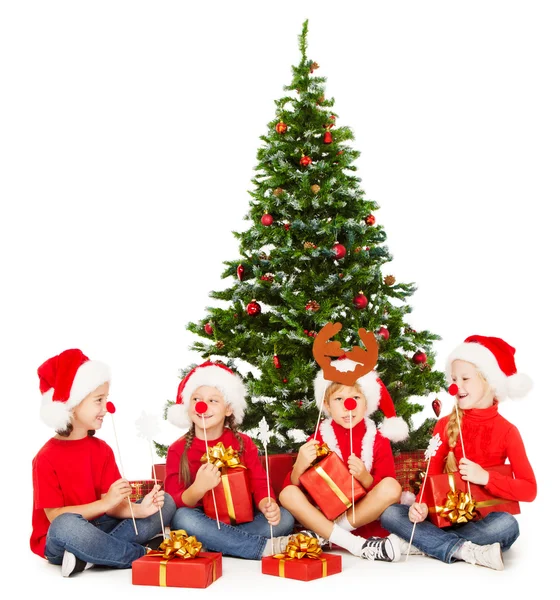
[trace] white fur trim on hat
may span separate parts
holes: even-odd
[[[201,386],[209,386],[217,388],[222,394],[226,404],[232,408],[235,424],[241,424],[246,407],[246,398],[247,390],[241,378],[230,370],[216,365],[209,365],[196,367],[189,377],[181,394],[182,403],[177,403],[168,409],[167,418],[170,423],[181,428],[190,428],[192,423],[188,415],[188,405],[193,392]]]
[[[53,387],[42,395],[42,405],[40,411],[40,416],[44,423],[57,431],[66,429],[71,420],[71,412],[73,408],[80,404],[83,399],[100,386],[111,380],[111,375],[109,367],[105,364],[101,362],[88,360],[79,367],[73,381],[68,400],[64,402],[52,400],[54,392]]]
[[[358,379],[357,382],[360,386],[364,394],[366,401],[366,414],[370,415],[378,409],[381,392],[381,388],[377,380],[378,377],[375,371],[371,371]],[[316,405],[320,410],[323,405],[323,412],[327,414],[324,408],[325,393],[329,385],[334,382],[325,379],[322,370],[317,373],[314,383],[314,390]],[[333,360],[333,365],[341,372],[353,371],[357,364],[349,359]]]
[[[409,432],[408,427],[405,421],[402,417],[385,417],[379,428],[379,430],[383,436],[394,442],[399,442],[408,438]]]

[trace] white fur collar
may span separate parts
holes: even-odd
[[[377,429],[374,422],[370,418],[365,418],[366,431],[362,441],[361,453],[360,457],[369,473],[373,465],[373,447]],[[333,451],[342,459],[342,455],[332,424],[332,419],[329,418],[322,421],[319,428],[323,440],[329,447]]]

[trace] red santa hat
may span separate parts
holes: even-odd
[[[40,415],[43,422],[57,431],[66,429],[71,420],[71,410],[76,406],[89,394],[102,384],[110,381],[110,370],[106,364],[91,360],[78,349],[68,349],[58,355],[50,358],[41,365],[37,371],[40,383],[40,389],[43,399]]]
[[[466,338],[449,356],[446,369],[448,381],[451,382],[451,366],[454,360],[462,360],[473,363],[493,389],[497,399],[501,401],[508,397],[516,398],[525,396],[530,390],[532,386],[532,381],[527,375],[517,372],[514,357],[516,350],[500,338],[475,335]]]
[[[193,391],[202,386],[209,386],[217,388],[222,394],[227,405],[232,408],[235,424],[241,424],[246,407],[245,397],[247,393],[246,388],[241,378],[225,365],[206,361],[192,370],[183,378],[178,387],[176,403],[168,409],[167,420],[176,426],[182,428],[190,428],[191,421],[188,415],[188,404]]]
[[[409,432],[407,424],[402,417],[397,417],[394,405],[391,396],[383,383],[379,378],[376,372],[372,370],[356,380],[363,392],[366,400],[366,413],[370,415],[380,408],[385,417],[379,429],[382,434],[393,442],[398,442],[407,438]],[[325,393],[327,389],[333,382],[324,378],[323,370],[317,374],[314,382],[315,400],[319,409],[324,408]],[[343,372],[353,371],[357,367],[357,363],[349,359],[345,358],[341,360],[337,360],[332,363],[338,371]]]

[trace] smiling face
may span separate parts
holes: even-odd
[[[190,419],[195,427],[195,435],[200,438],[204,438],[205,429],[207,439],[215,439],[221,436],[223,432],[225,418],[231,415],[233,411],[230,405],[226,404],[223,394],[217,388],[210,386],[199,386],[192,394],[189,402],[188,413]],[[206,412],[199,414],[195,407],[198,402],[204,402],[207,406]]]
[[[366,412],[366,400],[364,395],[359,386],[347,386],[339,384],[333,384],[326,389],[325,402],[325,409],[335,422],[344,428],[349,429],[364,419]],[[344,404],[345,398],[352,398],[356,400],[356,408],[350,411],[345,408]]]
[[[451,375],[452,380],[458,387],[458,392],[456,397],[459,407],[464,410],[475,408],[481,409],[490,407],[493,404],[494,398],[493,390],[488,383],[473,364],[469,362],[461,360],[456,360],[452,362]]]
[[[107,412],[107,401],[109,390],[109,383],[105,382],[94,390],[87,396],[72,410],[71,423],[73,428],[72,437],[84,437],[89,430],[96,430],[100,429],[103,423],[103,419]]]

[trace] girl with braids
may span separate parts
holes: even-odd
[[[281,553],[285,548],[294,525],[294,519],[286,509],[279,507],[273,494],[268,496],[266,473],[259,460],[257,447],[248,436],[238,431],[237,427],[242,421],[246,405],[246,390],[241,378],[223,364],[208,361],[190,371],[179,385],[176,404],[169,408],[167,417],[170,422],[189,431],[170,446],[167,457],[166,468],[165,489],[175,501],[178,509],[172,521],[172,528],[186,530],[189,535],[194,535],[206,549],[235,557],[259,560],[264,556]],[[222,442],[226,448],[230,446],[239,452],[239,458],[247,469],[254,503],[258,509],[252,522],[235,525],[221,524],[218,530],[215,518],[206,516],[202,508],[202,497],[220,483],[220,470],[210,462],[202,464],[200,460],[206,451],[205,438],[211,447]],[[198,414],[195,407],[198,402],[203,402],[208,406],[203,414]],[[270,539],[270,528],[271,524],[275,538]]]
[[[522,397],[531,389],[531,381],[526,375],[517,373],[514,357],[515,349],[499,338],[474,335],[469,337],[452,352],[447,362],[447,377],[458,389],[449,388],[456,398],[456,406],[449,415],[439,420],[434,429],[434,435],[438,433],[443,443],[431,460],[428,475],[458,471],[463,480],[483,486],[493,496],[512,500],[530,502],[536,498],[536,481],[518,429],[498,413],[499,402],[508,397]],[[476,521],[441,529],[426,520],[428,513],[427,504],[415,502],[411,507],[395,504],[386,509],[381,518],[382,526],[408,542],[415,522],[414,544],[411,553],[428,555],[447,563],[460,560],[498,570],[504,569],[502,552],[509,549],[519,535],[519,528],[516,518],[507,512],[493,512]],[[511,465],[513,477],[496,472],[492,467],[505,464],[507,459]]]

